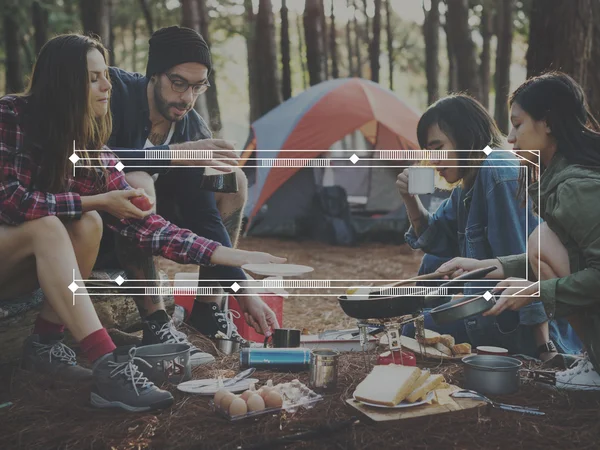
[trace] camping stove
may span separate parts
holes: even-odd
[[[358,320],[357,325],[359,332],[360,343],[364,359],[366,371],[371,371],[372,365],[366,348],[368,343],[370,335],[383,334],[385,333],[387,337],[389,350],[394,356],[397,350],[400,355],[400,359],[399,363],[403,364],[402,357],[401,344],[402,330],[404,325],[415,322],[415,328],[417,332],[424,329],[424,316],[420,314],[411,315],[401,316],[392,320],[388,319],[374,319]]]

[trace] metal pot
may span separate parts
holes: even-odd
[[[464,388],[484,394],[493,394],[497,395],[510,394],[517,392],[520,385],[519,371],[522,366],[522,362],[517,359],[503,356],[481,355],[472,355],[463,358],[464,367],[463,371],[464,377]]]
[[[345,295],[338,297],[339,304],[345,313],[350,317],[358,319],[372,319],[389,318],[416,313],[422,309],[429,302],[437,299],[440,295],[433,294],[425,295],[431,291],[431,288],[423,288],[423,295],[396,296],[384,296],[386,297],[372,296],[367,300],[349,298]],[[467,282],[472,280],[484,278],[488,274],[497,269],[494,265],[491,267],[480,269],[464,274],[441,285],[438,289],[462,287]]]
[[[170,343],[168,344],[156,344],[138,347],[135,350],[135,356],[142,359],[148,363],[150,367],[140,362],[136,364],[148,379],[158,385],[160,385],[167,381],[171,383],[177,384],[191,379],[190,345],[182,343]]]

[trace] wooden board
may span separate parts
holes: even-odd
[[[451,360],[458,361],[467,356],[471,355],[473,353],[453,356],[451,357],[443,353],[434,347],[421,345],[414,339],[403,335],[400,340],[402,347],[412,352],[425,358],[441,360]],[[380,345],[388,345],[387,335],[383,335],[380,340]]]
[[[351,398],[346,400],[347,404],[356,409],[374,421],[379,422],[408,419],[460,411],[471,410],[487,405],[484,401],[465,398],[456,398],[450,397],[450,393],[458,389],[456,386],[450,385],[450,388],[436,390],[436,399],[430,404],[401,409],[391,409],[374,407],[365,405]]]

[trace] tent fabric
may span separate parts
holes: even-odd
[[[252,126],[252,136],[242,156],[242,165],[251,166],[260,165],[250,157],[261,158],[297,158],[314,159],[326,154],[332,145],[354,131],[360,130],[376,150],[418,149],[416,131],[419,115],[391,91],[371,81],[358,78],[343,78],[320,83],[284,103],[256,121]],[[293,177],[302,168],[298,167],[259,167],[257,171],[254,191],[250,194],[246,212],[250,220],[281,186]]]

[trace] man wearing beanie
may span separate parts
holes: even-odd
[[[213,138],[205,122],[193,108],[199,96],[209,88],[208,76],[212,68],[210,49],[200,34],[188,28],[174,26],[158,30],[150,38],[146,76],[110,67],[112,88],[111,109],[113,117],[113,129],[109,144],[125,165],[126,179],[133,188],[144,188],[149,195],[157,198],[157,212],[168,220],[197,234],[231,247],[236,245],[240,230],[242,213],[247,195],[247,181],[242,171],[236,167],[238,158],[231,142]],[[274,313],[259,297],[245,289],[246,274],[239,268],[216,266],[201,268],[198,287],[215,287],[205,280],[221,280],[220,285],[229,293],[235,281],[242,287],[237,298],[247,322],[259,332],[270,336],[270,330],[279,327]],[[135,280],[158,280],[153,259],[106,229],[96,268],[121,268],[126,271],[130,285],[136,287]],[[141,295],[134,297],[145,324],[142,344],[188,341],[186,336],[175,328],[160,296]],[[192,314],[193,326],[207,336],[214,337],[220,332],[243,344],[247,344],[237,331],[222,296],[199,296],[194,303]],[[217,193],[201,188],[205,169],[199,165],[218,166],[221,172],[235,172],[238,186],[237,193]],[[213,150],[213,160],[186,159],[170,159],[168,150]],[[213,357],[194,348],[191,361],[195,365],[213,361]],[[145,149],[161,150],[160,159],[145,159]],[[146,286],[151,282],[145,281],[136,286]]]

